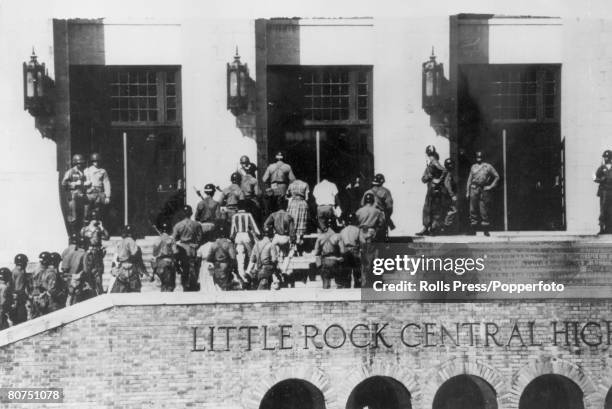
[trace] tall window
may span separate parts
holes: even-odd
[[[559,115],[559,68],[555,66],[514,66],[502,65],[493,68],[489,84],[489,96],[492,108],[493,119],[499,121],[558,121]]]
[[[163,70],[152,68],[132,68],[123,69],[112,67],[110,76],[111,119],[113,123],[119,124],[142,125],[177,125],[180,117],[179,110],[180,71],[176,68]]]
[[[371,115],[371,67],[352,68],[338,67],[304,67],[301,74],[303,93],[303,103],[302,108],[305,125],[325,124],[329,125],[338,124],[342,125],[359,124],[369,124]]]

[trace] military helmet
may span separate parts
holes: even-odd
[[[351,212],[349,212],[345,217],[345,221],[347,225],[350,225],[354,223],[356,219],[355,216],[355,214]]]
[[[373,193],[371,192],[367,192],[364,197],[364,203],[369,204],[374,204],[375,202],[375,198]]]
[[[78,241],[77,246],[77,247],[85,250],[88,249],[89,245],[89,241],[87,237],[81,236]]]
[[[29,261],[27,256],[21,253],[19,254],[17,254],[14,259],[14,264],[19,265],[26,265],[28,262]]]
[[[385,183],[385,178],[383,174],[379,173],[375,175],[372,184],[375,185],[381,185]]]
[[[79,164],[84,164],[85,162],[85,158],[80,154],[74,154],[72,158],[72,162],[73,166]]]
[[[45,265],[49,265],[51,261],[50,258],[50,253],[46,251],[44,251],[39,254],[39,261],[40,263]]]
[[[433,145],[427,145],[425,151],[425,152],[427,155],[431,155],[437,152],[435,146]]]
[[[52,265],[57,266],[61,263],[62,259],[61,255],[59,253],[55,252],[54,252],[50,254],[50,259]]]
[[[189,205],[185,205],[182,210],[184,215],[184,217],[190,217],[193,213],[192,207]]]
[[[475,157],[477,158],[481,158],[481,160],[484,156],[483,152],[482,151],[478,151],[475,153]]]
[[[272,225],[265,225],[263,228],[263,235],[267,237],[272,237],[274,234],[274,229]]]
[[[101,161],[102,159],[100,154],[96,152],[97,153],[92,153],[90,157],[90,161],[93,162],[97,161]]]
[[[611,150],[607,150],[603,152],[602,157],[606,159],[608,159],[612,158],[612,152]]]
[[[327,218],[326,218],[325,222],[325,226],[328,228],[330,228],[334,227],[335,223],[333,218],[331,217]]]
[[[0,268],[0,280],[2,280],[8,283],[12,280],[12,274],[9,268],[3,267],[4,268]]]
[[[206,184],[204,188],[204,192],[213,195],[215,191],[215,185],[210,183],[208,184]]]
[[[171,226],[170,223],[166,222],[163,222],[161,225],[159,230],[162,232],[168,233],[173,230]]]
[[[89,217],[88,217],[90,221],[93,220],[99,220],[99,212],[97,210],[93,210],[89,213]]]
[[[451,170],[449,169],[454,169],[455,164],[454,163],[453,159],[449,158],[447,158],[444,162],[444,166],[445,168]]]
[[[276,153],[275,157],[276,159],[280,160],[284,159],[284,155],[283,152],[280,151]]]
[[[240,164],[249,164],[250,162],[250,160],[248,156],[246,155],[244,155],[240,157]]]
[[[69,238],[69,244],[76,244],[78,243],[79,235],[76,233],[72,233]]]
[[[240,184],[242,180],[242,177],[240,173],[236,172],[235,172],[231,175],[230,179],[233,184]]]
[[[125,225],[122,230],[122,237],[133,237],[134,233],[132,226],[128,224],[129,225]]]

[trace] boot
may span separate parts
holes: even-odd
[[[430,235],[430,231],[428,227],[425,226],[422,231],[419,232],[414,235],[420,236],[423,236]]]
[[[489,237],[490,235],[489,230],[489,226],[483,226],[483,230],[484,236]]]

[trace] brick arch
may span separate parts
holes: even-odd
[[[417,379],[415,373],[405,367],[399,365],[391,362],[378,361],[370,365],[363,364],[345,375],[337,387],[337,401],[332,409],[344,409],[354,388],[366,379],[376,376],[380,376],[392,378],[403,385],[409,392],[413,402],[419,394]]]
[[[586,409],[593,408],[603,408],[603,399],[594,384],[581,368],[576,365],[564,360],[549,356],[543,356],[533,360],[519,369],[512,378],[511,385],[507,393],[504,397],[504,402],[508,403],[510,407],[514,407],[518,408],[521,396],[528,384],[536,378],[542,375],[553,374],[564,376],[576,383],[583,393],[583,401]]]
[[[266,394],[273,386],[282,381],[292,379],[307,381],[319,389],[323,395],[327,409],[334,405],[334,398],[333,391],[330,386],[329,376],[323,371],[315,366],[302,364],[296,365],[286,365],[263,373],[259,371],[255,374],[248,375],[246,379],[255,380],[247,382],[248,387],[245,387],[242,401],[244,409],[259,409],[260,404]]]
[[[606,368],[601,377],[598,387],[599,392],[601,399],[601,403],[600,407],[603,409],[605,404],[605,400],[608,394],[608,393],[612,393],[612,360],[608,360]]]
[[[498,408],[502,408],[501,401],[501,397],[505,389],[505,384],[503,376],[494,368],[475,359],[464,356],[449,359],[431,370],[423,377],[428,380],[422,387],[422,403],[421,407],[424,409],[431,409],[433,406],[434,397],[441,386],[448,380],[456,376],[463,375],[470,375],[479,377],[486,381],[496,392]]]

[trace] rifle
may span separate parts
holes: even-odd
[[[192,187],[197,195],[203,200],[204,200],[204,198],[200,191],[194,186],[192,186]]]

